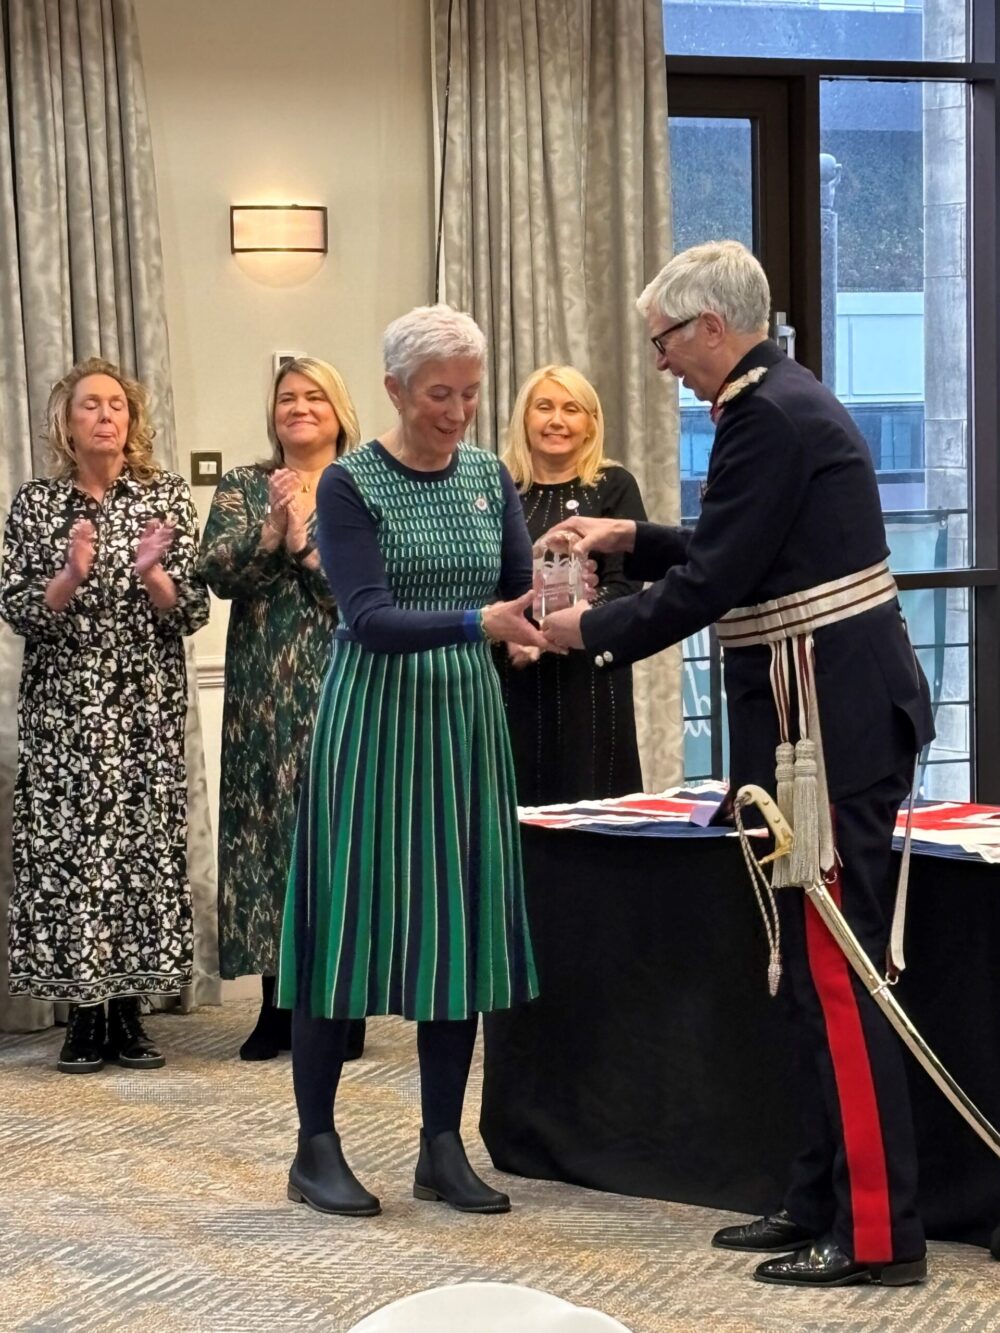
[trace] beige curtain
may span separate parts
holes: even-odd
[[[46,468],[42,433],[45,405],[51,386],[77,359],[102,354],[139,378],[151,390],[160,462],[177,467],[155,183],[137,31],[131,0],[0,0],[0,33],[6,56],[0,71],[0,235],[0,515],[3,519],[19,483]],[[214,861],[193,660],[189,652],[191,691],[188,722],[189,850],[196,919],[196,974],[183,1005],[218,1001]],[[40,1028],[52,1021],[52,1006],[7,996],[6,919],[10,888],[11,793],[16,757],[16,699],[21,643],[3,625],[0,640],[0,1029]]]
[[[478,442],[497,449],[519,383],[532,369],[548,361],[572,362],[596,384],[607,416],[607,452],[635,475],[652,519],[679,522],[678,413],[676,387],[656,373],[634,299],[671,255],[666,84],[660,0],[431,0],[439,170],[443,175],[441,299],[474,315],[488,336],[491,361],[478,419]],[[636,668],[636,716],[647,790],[680,782],[682,771],[680,650],[674,649]]]

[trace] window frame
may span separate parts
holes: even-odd
[[[974,702],[970,718],[970,784],[972,800],[1000,805],[1000,449],[997,436],[1000,417],[1000,88],[998,84],[998,21],[994,0],[968,0],[972,58],[968,62],[825,60],[821,58],[759,58],[665,55],[668,113],[672,114],[671,81],[684,89],[677,114],[694,115],[698,98],[692,91],[701,85],[714,110],[705,114],[738,116],[740,80],[766,80],[785,89],[787,100],[788,296],[775,284],[774,309],[789,309],[796,325],[796,358],[820,377],[822,364],[820,212],[820,89],[830,78],[912,82],[956,81],[968,86],[968,149],[969,221],[967,243],[970,456],[969,503],[972,543],[970,568],[911,572],[897,575],[899,588],[969,588],[971,606],[970,685]],[[765,178],[783,165],[773,157],[760,163]],[[767,239],[760,255],[767,268]]]

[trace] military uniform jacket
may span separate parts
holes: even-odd
[[[764,377],[726,404],[718,421],[699,520],[692,530],[637,523],[635,547],[624,568],[628,578],[657,581],[640,593],[588,611],[580,621],[585,647],[595,660],[617,665],[644,658],[717,621],[727,611],[799,592],[867,568],[888,556],[878,488],[868,447],[845,408],[808,370],[789,359],[770,340],[763,340],[742,359],[727,378],[730,384],[758,366],[766,369]],[[902,768],[934,736],[927,683],[912,651],[898,604],[893,601],[814,633],[817,694],[831,800],[847,797]],[[756,646],[725,651],[724,668],[730,727],[731,787],[753,781],[773,791],[777,719],[769,679],[770,649]]]

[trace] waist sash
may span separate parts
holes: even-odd
[[[833,872],[836,855],[816,693],[814,631],[861,614],[898,597],[895,581],[884,561],[850,575],[753,606],[732,609],[716,625],[717,636],[724,650],[766,645],[771,649],[770,679],[779,722],[775,780],[777,803],[795,835],[791,854],[773,861],[771,887],[801,886],[808,889]],[[889,971],[894,975],[904,969],[903,947],[910,824],[908,819],[889,948]],[[796,679],[798,740],[791,743],[791,673]],[[912,816],[913,790],[909,809]]]
[[[858,572],[803,591],[790,594],[750,607],[736,608],[728,612],[716,625],[718,638],[723,647],[736,648],[764,644],[810,635],[818,628],[850,618],[896,598],[898,589],[885,561]]]

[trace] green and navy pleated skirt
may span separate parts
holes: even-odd
[[[471,643],[406,654],[376,654],[338,633],[322,689],[309,765],[301,796],[283,920],[277,1003],[318,1016],[347,1018],[390,1013],[416,1020],[457,1019],[526,1001],[538,993],[526,913],[512,760],[498,681],[486,643]]]

